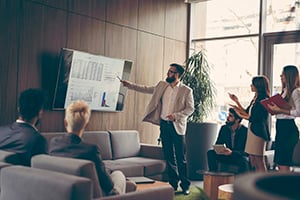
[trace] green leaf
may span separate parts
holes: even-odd
[[[209,74],[211,68],[205,54],[205,50],[201,48],[201,50],[192,54],[184,63],[185,69],[185,73],[181,77],[181,81],[192,89],[193,89],[194,105],[195,112],[188,118],[188,122],[202,122],[208,116],[215,105],[215,96],[216,90],[213,82],[210,78]]]

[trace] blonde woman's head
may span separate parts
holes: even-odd
[[[71,132],[75,133],[80,132],[84,130],[88,123],[90,118],[91,112],[89,105],[84,101],[82,100],[78,100],[73,102],[66,108],[65,113],[65,124],[67,131],[67,132]]]

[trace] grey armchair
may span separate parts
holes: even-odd
[[[101,200],[130,200],[147,199],[151,200],[155,199],[156,200],[173,200],[174,192],[171,186],[162,187],[141,191],[135,191],[136,187],[132,182],[128,181],[126,184],[126,189],[127,193],[122,195],[102,197],[104,196],[100,187],[94,164],[90,161],[78,159],[69,158],[52,156],[46,155],[37,155],[32,158],[31,163],[32,167],[47,170],[79,176],[87,178],[92,180],[92,187],[93,195],[92,193],[93,198]]]
[[[36,155],[38,156],[34,156],[31,160],[31,167],[36,168],[63,173],[78,176],[87,178],[91,180],[92,181],[92,185],[93,197],[95,198],[102,197],[103,195],[96,172],[94,165],[92,162],[85,160],[69,158],[59,157],[47,155]]]
[[[91,182],[89,179],[75,176],[68,175],[60,173],[37,169],[21,166],[9,166],[11,167],[6,167],[1,170],[1,191],[0,200],[42,200],[87,200],[91,199],[92,194],[91,187]]]

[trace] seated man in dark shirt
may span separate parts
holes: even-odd
[[[20,164],[30,167],[31,157],[38,154],[44,154],[47,152],[46,141],[44,137],[40,134],[36,127],[42,115],[45,100],[45,96],[43,91],[36,89],[29,89],[22,92],[19,98],[18,106],[19,116],[15,122],[10,125],[5,126],[0,128],[0,149],[5,151],[16,152],[19,156],[20,160]]]
[[[126,185],[126,179],[124,175],[121,171],[115,171],[109,175],[105,169],[105,166],[101,158],[99,149],[97,145],[86,143],[81,139],[85,129],[88,124],[91,113],[91,111],[88,105],[85,101],[78,100],[70,104],[67,108],[65,112],[65,117],[64,121],[67,132],[65,135],[52,138],[49,145],[49,155],[75,158],[89,160],[94,162],[101,188],[105,195],[109,195],[120,194],[125,193]]]
[[[227,148],[222,152],[216,153],[216,150],[209,150],[207,153],[208,165],[210,171],[218,171],[218,162],[228,164],[237,165],[239,169],[239,173],[245,172],[249,170],[249,166],[248,155],[244,152],[247,136],[247,128],[239,123],[243,120],[237,115],[234,109],[230,108],[227,119],[226,124],[221,127],[216,143],[217,144],[225,144]]]

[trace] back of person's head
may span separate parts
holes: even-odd
[[[253,84],[257,91],[258,96],[269,97],[270,95],[269,79],[266,76],[262,75],[261,76],[257,76],[253,77],[252,81],[252,85]]]
[[[183,66],[176,63],[174,63],[170,64],[171,67],[175,67],[179,75],[180,78],[181,76],[184,72],[185,71]]]
[[[89,105],[84,101],[82,100],[78,100],[73,102],[66,108],[65,113],[65,120],[67,123],[67,127],[66,127],[68,132],[76,132],[80,131],[84,129],[88,123],[90,118],[91,112]]]
[[[30,88],[32,89],[28,89],[22,92],[19,98],[19,103],[18,101],[19,107],[18,106],[19,112],[19,114],[22,118],[25,121],[29,121],[31,120],[39,115],[40,111],[44,109],[45,100],[46,100],[45,94],[42,90],[38,89],[34,89]]]
[[[233,114],[234,118],[237,120],[238,119],[240,123],[242,120],[242,119],[236,112],[233,108],[229,108],[229,112]]]

